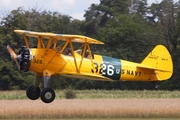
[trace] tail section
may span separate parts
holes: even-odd
[[[165,46],[161,45],[157,45],[148,55],[142,62],[138,67],[148,69],[153,69],[154,71],[154,72],[150,78],[150,80],[165,80],[169,79],[172,75],[173,71],[173,65],[170,53],[168,51]]]

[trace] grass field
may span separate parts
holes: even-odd
[[[81,91],[74,91],[78,94],[76,99],[65,99],[64,95],[64,91],[56,91],[57,95],[56,99],[52,103],[48,104],[43,103],[40,99],[35,101],[28,100],[25,95],[25,91],[0,91],[0,119],[54,119],[59,118],[63,119],[67,118],[80,119],[88,118],[99,119],[105,118],[108,120],[114,118],[114,119],[119,118],[125,118],[128,120],[128,118],[146,118],[156,120],[162,120],[165,118],[180,118],[180,100],[179,91],[117,91],[95,90],[85,90]]]
[[[56,100],[50,104],[46,104],[39,100],[35,101],[27,100],[1,100],[0,103],[0,117],[1,119],[14,118],[24,119],[25,118],[31,119],[58,118],[176,118],[180,117],[180,99],[158,99],[153,98],[149,99],[74,99],[68,100],[64,99],[60,100]]]
[[[155,91],[157,90],[152,91],[148,90],[137,91],[123,90],[125,91],[117,90],[74,90],[74,91],[76,94],[76,98],[79,99],[98,99],[111,98],[115,99],[124,98],[180,98],[180,91],[161,91],[163,90]],[[29,99],[26,96],[26,91],[24,90],[20,90],[18,91],[0,91],[0,100],[4,100],[25,99]],[[56,99],[65,99],[65,90],[56,90]]]

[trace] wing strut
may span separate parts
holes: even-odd
[[[85,55],[86,49],[88,49],[90,57],[91,63],[94,70],[94,67],[92,55],[90,48],[90,46],[88,42],[87,42],[85,38],[86,43],[85,41],[84,48],[82,54],[81,61],[79,67],[79,71],[80,73],[81,66]]]
[[[94,71],[94,68],[95,70],[94,65],[92,55],[90,48],[90,46],[88,42],[86,42],[88,49],[90,57],[91,63]]]
[[[25,43],[27,48],[29,48],[28,40],[27,39],[25,34],[23,35]]]
[[[76,70],[79,74],[79,70],[77,66],[77,62],[75,57],[74,50],[72,43],[72,41],[70,39],[69,42],[72,52],[72,56],[73,56],[76,69]]]
[[[80,71],[83,60],[83,59],[85,55],[86,48],[86,44],[84,44],[84,48],[82,52],[81,61],[79,67],[79,71]]]
[[[49,49],[51,45],[53,39],[54,38],[50,37],[46,46],[46,49]]]

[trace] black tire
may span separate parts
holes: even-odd
[[[157,83],[154,84],[154,89],[157,90],[159,88],[159,84]]]
[[[44,88],[41,93],[41,100],[46,103],[51,103],[55,98],[55,93],[53,89],[49,88]]]
[[[26,94],[28,98],[32,100],[36,100],[40,97],[40,93],[41,91],[39,87],[35,87],[32,85],[30,85],[26,90]]]
[[[159,82],[153,82],[154,90],[158,90],[159,86]]]

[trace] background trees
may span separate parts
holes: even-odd
[[[97,45],[92,46],[94,52],[100,54],[117,58],[131,60],[137,62],[143,61],[142,60],[154,46],[158,44],[163,44],[168,48],[172,56],[174,64],[174,74],[170,80],[160,84],[160,89],[166,89],[171,90],[180,88],[180,84],[179,80],[180,76],[177,72],[180,70],[179,59],[180,54],[179,51],[180,40],[179,35],[180,27],[180,11],[179,2],[173,2],[173,0],[164,0],[160,3],[154,3],[148,6],[147,4],[147,0],[107,0],[100,0],[100,4],[92,4],[86,11],[84,15],[86,20],[80,20],[74,19],[70,16],[61,14],[57,12],[47,11],[45,10],[41,12],[35,9],[26,10],[20,7],[15,10],[13,10],[1,19],[0,26],[0,57],[0,89],[25,89],[34,80],[33,72],[22,73],[17,70],[15,63],[10,60],[9,54],[6,49],[6,45],[9,44],[18,52],[18,48],[24,45],[23,38],[14,33],[14,29],[22,29],[36,31],[51,32],[56,33],[77,34],[84,35],[98,39],[106,43],[99,49]],[[121,81],[113,83],[108,82],[96,81],[77,80],[61,78],[53,76],[52,83],[53,87],[59,89],[63,89],[71,85],[73,87],[77,89],[152,89],[152,85],[150,83],[132,82],[123,82]],[[33,45],[33,40],[31,44]]]

